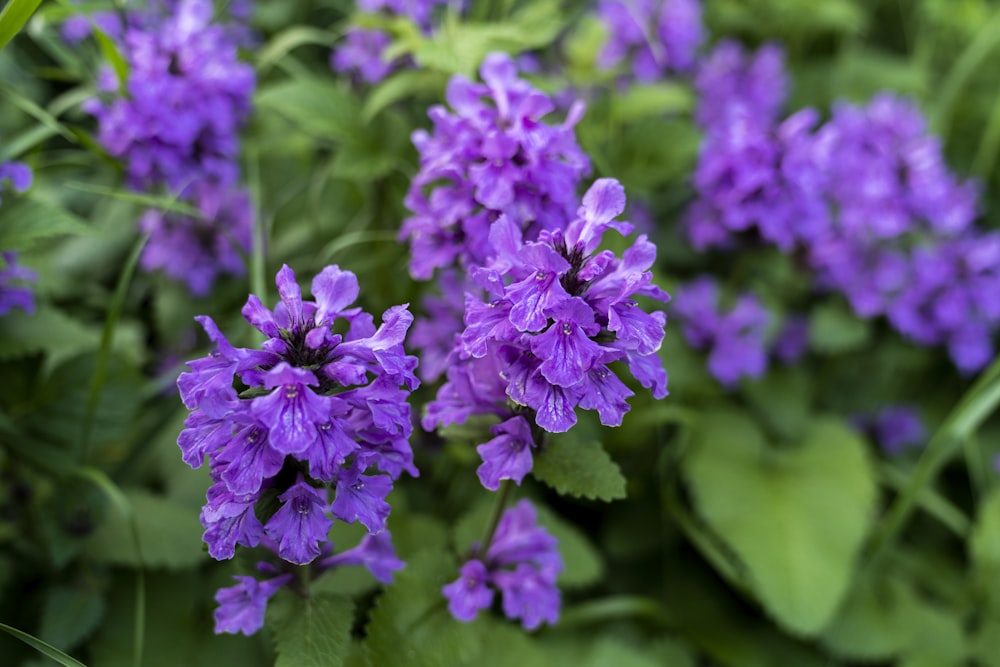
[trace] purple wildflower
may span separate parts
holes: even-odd
[[[726,117],[735,109],[740,109],[761,123],[768,124],[776,121],[786,98],[788,84],[783,50],[775,44],[767,44],[750,56],[738,42],[728,39],[720,42],[699,66],[695,81],[695,86],[698,96],[697,120],[703,127],[710,128],[726,122]]]
[[[382,53],[391,42],[389,34],[379,30],[352,28],[346,34],[345,43],[331,52],[330,61],[331,68],[340,73],[355,73],[360,80],[368,84],[375,84],[385,78],[394,68],[394,63],[382,59]]]
[[[694,66],[695,52],[705,38],[701,18],[701,6],[699,0],[601,0],[598,6],[598,14],[608,28],[609,37],[598,57],[598,64],[605,69],[614,67],[622,61],[631,58],[632,71],[636,79],[647,82],[659,79],[671,72],[687,72]]]
[[[205,296],[209,294],[216,278],[221,274],[240,276],[245,274],[243,255],[250,250],[254,215],[248,195],[241,190],[215,185],[206,181],[194,185],[191,194],[202,216],[195,218],[154,209],[145,212],[139,222],[140,230],[151,235],[140,259],[140,266],[147,271],[161,270],[169,277],[185,284],[194,296]]]
[[[24,285],[25,282],[32,282],[37,280],[37,272],[18,265],[18,256],[16,252],[1,252],[2,262],[0,269],[0,316],[7,314],[14,308],[18,308],[27,313],[32,314],[35,309],[34,294],[30,288]]]
[[[555,109],[551,99],[517,76],[517,66],[507,54],[493,53],[486,57],[480,70],[483,83],[473,82],[459,75],[451,79],[446,96],[454,113],[441,106],[432,107],[429,113],[434,125],[432,134],[420,129],[412,137],[421,157],[420,170],[412,182],[405,203],[414,214],[405,220],[399,236],[411,244],[410,273],[416,279],[430,279],[436,269],[457,265],[464,267],[482,266],[497,253],[490,242],[490,229],[501,213],[514,222],[527,240],[534,240],[542,230],[562,229],[573,217],[578,180],[589,171],[589,161],[577,144],[572,130],[582,113],[582,104],[574,105],[562,125],[550,125],[541,120]]]
[[[555,580],[563,568],[563,562],[557,548],[557,540],[543,528],[537,525],[536,511],[529,501],[523,500],[503,514],[485,554],[478,552],[461,567],[459,579],[443,587],[442,592],[448,600],[449,610],[456,619],[466,622],[473,620],[480,610],[491,606],[494,594],[492,587],[500,591],[504,614],[511,619],[520,619],[526,630],[533,630],[545,622],[553,624],[558,620],[561,599]]]
[[[408,394],[418,383],[413,373],[417,360],[404,354],[402,343],[412,318],[403,306],[388,309],[378,329],[368,314],[351,305],[360,292],[355,274],[328,265],[312,282],[313,301],[304,300],[293,272],[286,266],[278,273],[277,286],[281,301],[272,312],[252,294],[243,310],[247,320],[269,338],[259,351],[233,347],[209,317],[198,318],[217,347],[210,356],[190,362],[191,371],[181,374],[177,384],[186,406],[193,410],[178,440],[186,462],[197,468],[207,454],[214,483],[201,516],[211,556],[231,558],[237,545],[252,546],[263,542],[285,561],[304,565],[320,557],[333,516],[347,522],[360,521],[372,534],[383,531],[390,508],[385,501],[394,481],[404,470],[416,476],[408,441],[411,430]],[[263,527],[254,508],[267,490],[276,493],[280,506]],[[247,388],[240,396],[235,392],[234,381]],[[335,326],[347,333],[333,333]]]
[[[215,633],[241,633],[247,636],[253,635],[263,626],[267,601],[282,587],[292,579],[292,574],[285,574],[262,582],[250,576],[233,576],[239,582],[236,586],[219,589],[214,598],[219,605],[215,612]]]
[[[678,290],[674,303],[674,313],[682,321],[682,330],[688,343],[697,350],[709,350],[708,367],[713,376],[725,386],[731,388],[743,377],[760,378],[766,370],[768,361],[765,340],[765,336],[770,318],[769,314],[754,296],[747,294],[740,296],[732,308],[727,312],[720,311],[718,284],[710,278],[702,277]]]
[[[211,23],[214,10],[209,0],[180,0],[166,17],[144,16],[125,28],[120,45],[130,70],[123,95],[105,102],[95,99],[88,102],[84,108],[98,118],[98,139],[110,154],[124,159],[129,183],[137,189],[147,189],[164,184],[178,193],[192,184],[206,179],[230,187],[237,179],[238,131],[250,110],[255,77],[252,67],[237,60],[237,47],[221,25]]]
[[[867,435],[882,448],[885,453],[893,456],[901,454],[906,447],[916,447],[925,443],[926,431],[919,413],[912,405],[895,405],[886,407],[874,414],[852,416],[851,422],[858,430]]]

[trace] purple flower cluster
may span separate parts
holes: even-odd
[[[157,192],[163,188],[197,208],[203,217],[193,218],[150,210],[143,215],[140,226],[151,234],[141,265],[148,270],[161,268],[170,276],[186,283],[195,296],[207,295],[218,273],[243,274],[242,252],[249,252],[252,217],[248,196],[238,188],[239,129],[250,112],[255,79],[252,67],[238,61],[238,42],[246,36],[226,24],[212,23],[214,9],[210,0],[180,0],[155,4],[150,10],[128,14],[125,26],[114,33],[130,69],[122,91],[110,70],[102,74],[103,99],[89,99],[84,108],[98,119],[98,139],[110,155],[123,159],[129,185],[138,190]]]
[[[730,310],[724,312],[720,309],[718,284],[712,278],[702,277],[677,290],[671,312],[681,320],[683,333],[688,343],[697,350],[709,350],[708,367],[712,375],[726,387],[733,387],[744,377],[759,378],[766,372],[768,361],[766,336],[771,318],[769,313],[755,297],[749,294],[740,295]]]
[[[631,58],[632,73],[637,80],[647,82],[661,79],[671,72],[688,72],[695,64],[695,53],[705,37],[701,17],[701,6],[699,0],[600,0],[597,13],[608,29],[608,39],[598,57],[598,65],[607,70]]]
[[[250,249],[254,216],[249,196],[241,190],[220,186],[204,181],[192,186],[193,199],[202,216],[196,218],[150,208],[140,217],[139,228],[150,235],[140,260],[140,266],[147,271],[161,270],[172,279],[186,284],[192,295],[201,297],[208,295],[216,278],[221,272],[240,277],[246,272],[242,254]]]
[[[529,501],[523,500],[503,514],[485,554],[477,553],[460,568],[460,578],[442,588],[452,615],[460,621],[472,621],[480,610],[489,608],[493,602],[495,589],[501,592],[503,613],[510,619],[520,619],[524,629],[533,630],[545,622],[553,624],[558,620],[561,600],[555,581],[564,564],[557,548],[557,540],[543,528],[537,525],[536,513]]]
[[[496,489],[501,479],[520,481],[531,468],[532,422],[547,432],[565,432],[576,423],[575,407],[596,410],[603,425],[620,426],[632,392],[608,366],[614,361],[624,361],[635,378],[657,398],[665,397],[667,377],[657,352],[662,342],[666,318],[662,311],[646,313],[634,298],[639,295],[666,302],[670,297],[651,282],[656,248],[641,234],[620,259],[608,250],[595,253],[609,227],[625,235],[631,232],[631,224],[614,220],[625,208],[624,188],[614,179],[599,179],[585,194],[576,218],[564,230],[542,231],[537,241],[524,241],[520,227],[504,214],[491,226],[489,240],[498,254],[487,266],[475,270],[475,278],[492,299],[484,302],[471,293],[466,296],[465,324],[447,380],[424,418],[424,427],[463,421],[473,414],[496,414],[504,420],[492,430],[496,438],[478,448],[485,462],[478,472],[485,487]]]
[[[697,86],[702,97],[698,116],[707,131],[693,181],[698,197],[685,216],[688,235],[695,248],[728,247],[754,236],[787,252],[802,252],[822,288],[842,293],[862,317],[884,315],[905,336],[923,345],[945,344],[958,368],[966,373],[982,368],[993,355],[991,336],[1000,322],[1000,237],[974,229],[978,193],[972,184],[960,182],[945,165],[939,140],[928,133],[924,118],[911,102],[886,94],[878,95],[866,107],[838,104],[830,121],[815,130],[818,115],[809,108],[778,121],[786,86],[779,52],[766,47],[750,58],[736,45],[724,42],[700,70]]]
[[[292,270],[286,266],[279,271],[276,282],[281,301],[272,312],[255,295],[250,296],[242,312],[247,321],[268,338],[260,350],[233,347],[209,316],[197,318],[217,347],[208,357],[192,361],[178,380],[181,399],[192,411],[178,440],[185,462],[199,468],[207,454],[213,481],[201,516],[210,555],[219,560],[233,557],[237,546],[265,546],[289,563],[305,566],[320,557],[334,518],[351,523],[358,521],[374,536],[383,532],[391,508],[385,500],[402,471],[417,475],[408,439],[412,429],[407,394],[419,384],[413,373],[417,360],[403,352],[403,340],[413,318],[404,306],[391,307],[376,330],[372,316],[351,305],[360,291],[355,274],[328,265],[312,282],[313,301],[304,301]],[[268,516],[259,514],[276,504],[278,509]]]
[[[0,315],[5,315],[14,308],[19,308],[28,313],[33,313],[35,308],[34,295],[30,288],[24,285],[24,282],[37,280],[37,274],[33,271],[18,265],[18,253],[11,251],[2,251],[0,255],[1,260],[0,265]],[[31,169],[25,163],[10,161],[0,165],[0,192],[2,194],[4,183],[8,182],[15,192],[24,192],[31,187],[33,176]]]
[[[404,63],[403,59],[388,61],[382,57],[383,52],[390,44],[392,40],[388,33],[383,30],[352,27],[346,32],[345,43],[333,50],[330,56],[330,66],[335,71],[353,76],[367,84],[376,84]],[[449,0],[358,0],[358,9],[362,12],[370,14],[382,13],[392,16],[408,18],[426,34],[432,31],[432,15],[436,6],[447,4]]]
[[[899,455],[906,447],[917,447],[925,443],[926,431],[919,413],[914,407],[905,405],[895,405],[886,407],[874,414],[863,414],[852,417],[851,422],[857,430],[867,435],[889,455]]]
[[[254,577],[237,575],[233,577],[238,583],[234,586],[220,589],[215,596],[218,606],[215,612],[215,633],[241,633],[250,636],[263,627],[267,604],[271,597],[284,586],[295,585],[298,575],[293,566],[282,564],[277,565],[263,561],[257,563],[257,570],[268,578],[261,580]],[[388,533],[383,532],[376,535],[366,535],[357,546],[334,555],[330,544],[324,545],[320,557],[309,564],[308,573],[312,579],[326,571],[339,566],[358,565],[366,567],[379,582],[391,584],[394,572],[404,567],[404,563],[397,558]],[[266,537],[262,539],[274,551],[274,543]]]
[[[173,192],[180,192],[192,183],[207,179],[225,185],[233,185],[238,179],[238,130],[250,112],[255,76],[252,67],[238,60],[237,45],[229,38],[223,26],[211,23],[214,10],[210,0],[179,0],[173,13],[156,20],[146,19],[124,29],[121,48],[131,70],[122,95],[113,95],[109,101],[90,100],[85,108],[98,119],[100,142],[111,155],[124,159],[129,183],[137,189],[147,190],[166,184]]]
[[[579,181],[589,170],[589,161],[576,142],[573,127],[582,114],[582,104],[574,105],[564,123],[550,126],[541,119],[555,109],[552,100],[519,77],[516,64],[507,54],[495,53],[487,56],[480,70],[483,84],[456,75],[448,84],[447,99],[454,112],[437,105],[428,112],[435,126],[432,133],[417,129],[412,138],[420,154],[420,171],[413,179],[405,203],[414,214],[404,221],[399,238],[409,241],[411,249],[410,274],[417,279],[430,279],[436,269],[458,264],[464,268],[482,266],[497,253],[490,243],[490,229],[502,214],[522,231],[524,238],[532,242],[542,230],[562,229],[573,218]]]

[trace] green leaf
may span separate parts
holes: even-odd
[[[161,567],[172,570],[194,566],[207,560],[201,542],[202,528],[198,519],[198,508],[181,504],[164,497],[140,489],[127,489],[124,493],[137,522],[142,561],[148,567]],[[140,557],[132,543],[130,518],[119,513],[112,513],[92,536],[85,550],[92,559],[114,564],[134,566],[140,564]]]
[[[85,667],[87,666],[68,655],[29,634],[0,622],[0,629],[35,649],[64,667]]]
[[[8,0],[0,14],[0,50],[21,30],[41,3],[41,0]]]
[[[101,621],[105,612],[104,598],[96,591],[78,587],[60,586],[50,590],[46,596],[41,618],[41,624],[39,632],[41,639],[58,648],[68,650],[74,647],[93,632]]]
[[[538,516],[539,524],[547,529],[558,541],[558,550],[564,561],[564,570],[559,574],[557,582],[560,586],[569,588],[586,586],[600,581],[604,574],[604,563],[600,552],[594,547],[583,533],[572,524],[562,519],[554,512],[539,503],[534,503]]]
[[[997,591],[995,582],[1000,578],[1000,487],[996,487],[980,504],[978,516],[969,540],[968,550],[977,581],[981,584],[982,589],[989,593],[998,609],[1000,609],[1000,592]]]
[[[337,36],[333,32],[305,25],[295,25],[276,35],[257,51],[257,68],[258,73],[264,72],[289,53],[300,46],[309,44],[330,47],[335,43]]]
[[[877,488],[866,449],[858,436],[837,421],[828,419],[815,420],[801,445],[780,451],[769,447],[754,422],[737,412],[706,413],[692,434],[690,454],[683,460],[683,471],[700,515],[746,566],[750,581],[761,604],[783,626],[797,635],[816,635],[831,621],[850,587],[855,562],[873,518]]]
[[[350,648],[350,633],[354,617],[352,600],[342,596],[325,594],[312,595],[305,598],[290,593],[275,598],[269,606],[269,616],[273,616],[273,635],[278,656],[274,667],[341,667]]]
[[[866,345],[872,333],[869,324],[849,311],[846,305],[839,302],[830,302],[817,307],[811,312],[809,327],[810,347],[818,353],[827,354],[835,354],[858,349]]]
[[[360,104],[348,89],[329,80],[305,76],[260,88],[255,101],[258,108],[275,112],[291,121],[303,132],[314,137],[338,141],[350,141],[364,130],[360,120]]]
[[[406,98],[417,92],[428,90],[440,90],[446,82],[440,73],[427,70],[412,70],[408,69],[392,74],[372,90],[365,101],[362,111],[363,118],[368,121],[376,116],[381,111],[390,105]]]
[[[613,462],[599,442],[589,441],[582,443],[575,442],[571,436],[554,436],[549,439],[535,459],[532,472],[535,478],[552,487],[561,494],[607,501],[625,498],[626,481],[617,464]]]
[[[902,612],[911,601],[912,595],[901,581],[895,578],[879,577],[875,579],[859,578],[836,617],[823,633],[822,643],[833,654],[848,660],[867,661],[886,661],[897,655],[907,641],[907,630]]]
[[[5,201],[0,211],[0,246],[6,250],[24,250],[29,248],[38,240],[66,234],[79,234],[92,233],[92,229],[82,220],[73,214],[61,207],[45,201],[24,197]]]
[[[0,320],[0,359],[10,359],[40,352],[52,353],[58,352],[65,356],[71,356],[77,352],[95,348],[99,340],[98,332],[59,311],[42,305],[33,315],[14,309]]]
[[[622,95],[612,97],[612,113],[619,123],[628,123],[642,118],[689,112],[693,106],[694,97],[689,87],[677,83],[667,82],[648,84],[634,84]]]
[[[472,659],[479,653],[482,639],[483,617],[471,623],[460,623],[449,614],[441,588],[459,577],[458,567],[453,558],[441,552],[425,551],[411,558],[406,568],[396,574],[394,583],[390,585],[378,600],[368,625],[365,646],[371,665],[431,667],[459,664]]]

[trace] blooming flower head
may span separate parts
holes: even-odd
[[[682,321],[682,330],[688,343],[696,349],[709,350],[708,367],[712,375],[726,387],[732,387],[743,377],[760,378],[766,370],[768,360],[765,336],[770,319],[769,314],[754,296],[747,294],[740,296],[730,310],[723,312],[720,307],[718,285],[712,278],[702,277],[678,290],[673,305],[673,313]]]
[[[602,0],[598,6],[598,14],[607,27],[609,37],[598,57],[598,64],[604,68],[609,68],[630,57],[634,76],[641,81],[655,81],[670,72],[687,72],[695,63],[695,52],[703,40],[704,32],[701,20],[701,6],[699,0]]]
[[[749,54],[737,41],[727,39],[720,42],[699,66],[695,81],[695,87],[698,94],[697,121],[704,127],[709,128],[724,122],[727,115],[733,110],[738,108],[765,124],[776,121],[786,98],[788,85],[783,52],[777,45],[767,44],[753,54]]]
[[[179,0],[167,15],[145,15],[124,28],[121,46],[130,74],[120,95],[111,91],[107,103],[94,98],[87,103],[86,110],[98,118],[98,140],[111,155],[124,159],[129,183],[139,190],[165,184],[174,192],[183,191],[189,184],[207,179],[231,186],[237,179],[238,130],[250,111],[255,78],[252,67],[237,60],[237,45],[223,26],[211,23],[214,10],[210,0]]]
[[[612,228],[625,235],[631,231],[630,224],[614,220],[625,207],[624,189],[614,179],[600,179],[588,190],[574,220],[563,231],[543,232],[537,241],[524,241],[520,228],[504,215],[490,229],[490,241],[498,253],[492,263],[476,272],[477,279],[490,296],[487,302],[470,293],[467,297],[464,332],[460,336],[455,360],[436,400],[429,405],[424,428],[462,421],[474,414],[494,414],[502,420],[493,429],[493,439],[477,448],[484,461],[478,472],[483,485],[494,490],[504,478],[519,482],[531,468],[531,453],[537,442],[536,429],[563,433],[576,423],[575,408],[596,410],[603,425],[620,426],[632,392],[608,365],[623,360],[638,382],[659,398],[666,396],[666,374],[657,353],[662,341],[665,316],[662,311],[645,312],[635,299],[639,295],[666,302],[669,297],[651,282],[656,247],[641,235],[620,259],[609,251],[596,252],[605,231]]]
[[[555,579],[563,568],[563,562],[557,548],[557,540],[537,523],[536,511],[529,501],[523,500],[504,512],[485,554],[477,552],[461,567],[459,579],[443,587],[442,592],[448,600],[449,610],[456,619],[467,622],[473,620],[481,609],[488,608],[492,603],[495,589],[500,592],[504,614],[511,619],[520,619],[526,630],[533,630],[545,622],[553,624],[558,620],[561,598]]]
[[[383,532],[389,509],[386,499],[394,481],[404,470],[416,476],[408,440],[411,430],[407,393],[418,384],[413,372],[417,360],[403,353],[402,342],[412,318],[405,306],[390,307],[377,330],[370,315],[351,305],[360,291],[355,275],[329,265],[312,282],[313,301],[304,300],[292,270],[286,266],[278,273],[277,286],[281,301],[272,312],[252,294],[243,310],[247,320],[268,338],[259,351],[233,347],[209,317],[198,318],[217,347],[210,356],[189,362],[190,369],[177,380],[183,402],[192,411],[178,440],[186,462],[198,468],[207,454],[214,481],[201,517],[210,554],[217,558],[231,558],[237,545],[268,544],[285,562],[308,564],[320,555],[333,519],[363,523],[371,534]],[[277,494],[279,509],[262,523],[255,508],[265,491]],[[332,333],[336,325],[345,333]]]
[[[501,214],[511,220],[528,240],[534,240],[542,230],[562,229],[573,217],[578,180],[589,170],[589,161],[577,144],[572,129],[582,113],[582,105],[574,105],[564,124],[549,125],[541,120],[555,109],[551,99],[518,77],[517,66],[507,54],[493,52],[484,61],[480,70],[482,84],[457,75],[448,84],[447,99],[453,111],[437,105],[428,112],[434,124],[433,133],[418,129],[412,137],[420,155],[420,170],[412,182],[405,203],[414,214],[405,220],[399,236],[411,244],[410,273],[416,279],[429,279],[436,269],[458,264],[463,267],[481,266],[496,254],[490,240],[490,229]]]

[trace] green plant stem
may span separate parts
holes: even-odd
[[[506,505],[513,484],[512,480],[507,479],[502,481],[496,499],[492,515],[486,530],[477,550],[477,554],[481,555],[485,554],[491,543]]]

